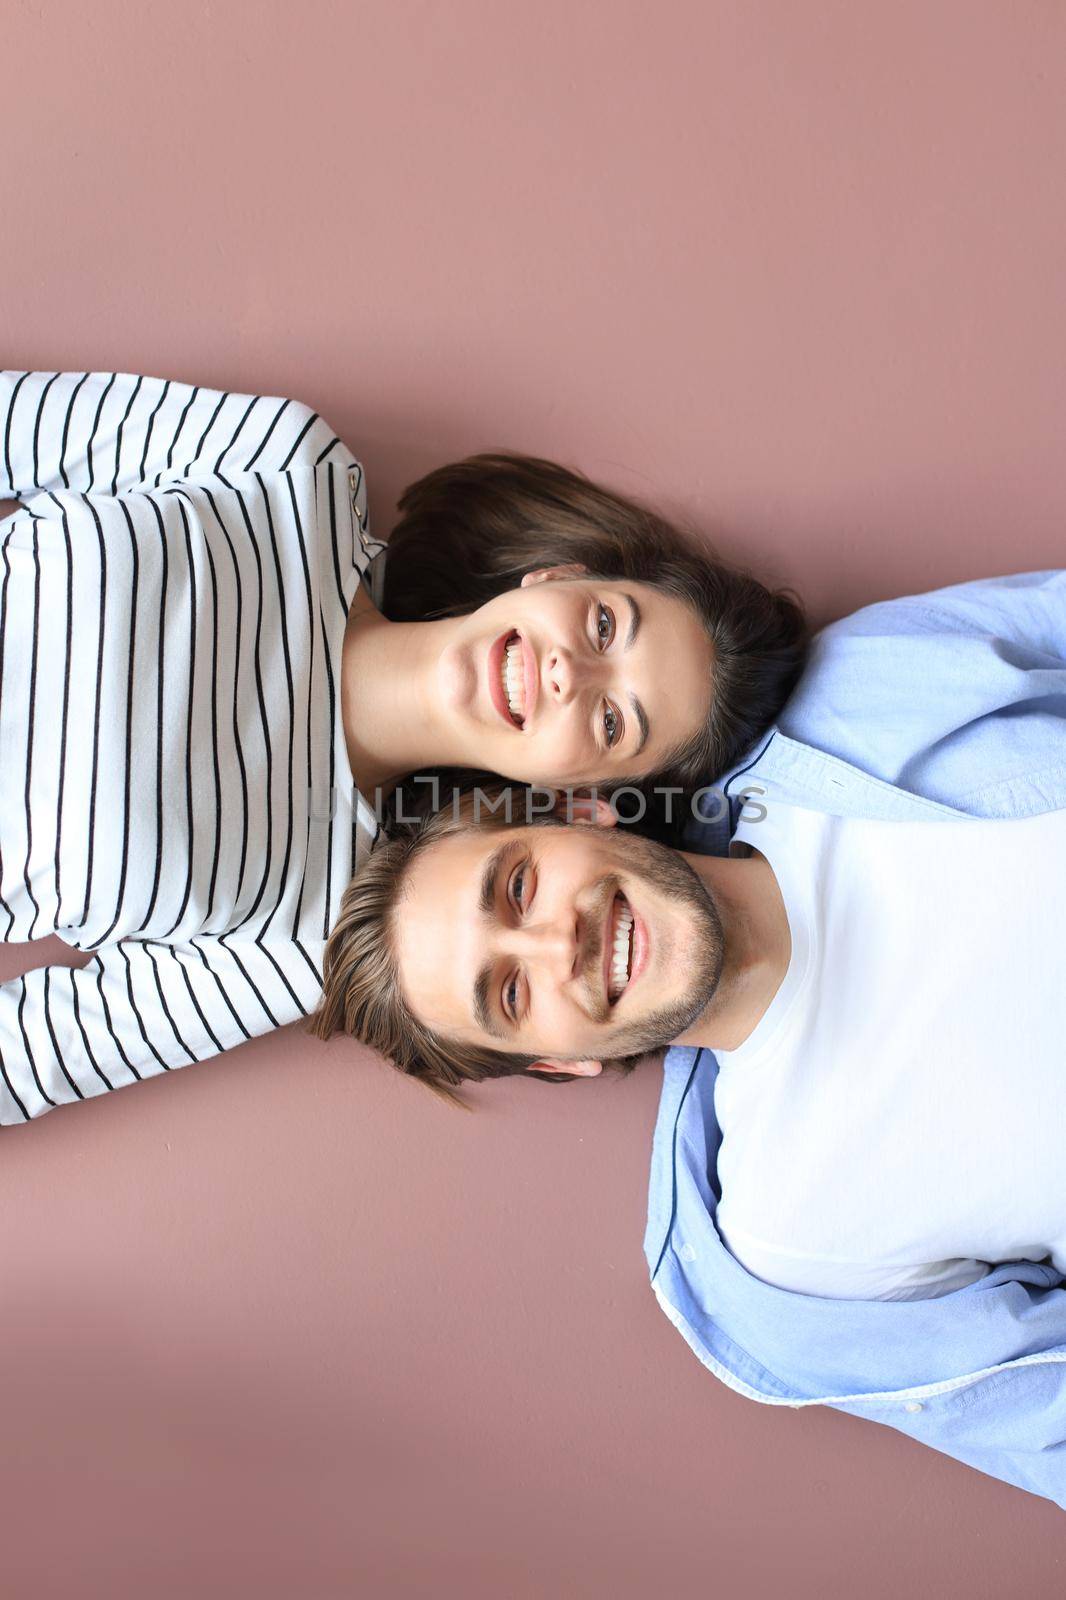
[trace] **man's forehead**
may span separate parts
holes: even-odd
[[[410,862],[391,920],[400,987],[411,1010],[427,1026],[453,1031],[464,1019],[466,1013],[461,1005],[461,974],[470,959],[467,948],[479,932],[473,925],[473,904],[463,891],[472,873],[469,842],[464,835],[451,835],[435,842]]]
[[[471,896],[476,894],[480,881],[480,874],[486,864],[510,845],[516,844],[533,829],[514,826],[484,827],[472,825],[436,839],[418,854],[409,867],[404,888],[404,898],[420,898],[427,889],[432,890],[435,880],[447,878],[455,888],[468,881]]]

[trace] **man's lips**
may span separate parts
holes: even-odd
[[[649,949],[649,937],[647,927],[630,902],[629,907],[633,920],[631,972],[627,990],[635,983],[647,965]]]
[[[647,927],[626,895],[619,890],[612,899],[605,919],[604,930],[604,954],[603,969],[604,995],[609,1006],[616,1005],[632,988],[646,966],[648,957],[649,941]],[[628,977],[624,986],[614,1000],[610,1000],[610,977],[619,913],[624,906],[632,920],[632,929],[630,937],[630,956]]]

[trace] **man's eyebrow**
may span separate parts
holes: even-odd
[[[485,964],[476,976],[474,987],[474,1012],[476,1020],[482,1029],[498,1038],[504,1037],[503,1031],[489,1005],[489,992],[491,985],[492,970],[490,964]]]
[[[496,909],[498,875],[509,857],[519,848],[519,840],[505,840],[491,855],[483,872],[479,895],[479,910],[484,917],[492,917]],[[504,1031],[489,1003],[492,974],[491,963],[486,963],[476,975],[473,990],[473,1007],[475,1018],[483,1030],[498,1038],[505,1037]]]
[[[501,866],[510,851],[514,848],[513,844],[506,841],[496,849],[489,859],[484,870],[479,895],[479,909],[484,916],[491,916],[495,910],[496,900],[496,880]]]
[[[642,620],[641,612],[637,601],[627,593],[623,595],[630,607],[630,617],[628,631],[624,649],[628,650],[636,639]]]

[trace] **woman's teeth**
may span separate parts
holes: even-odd
[[[634,918],[627,905],[624,901],[619,907],[616,919],[608,988],[608,999],[614,1001],[625,988],[629,977],[631,954],[631,944]]]
[[[525,702],[524,666],[520,641],[510,642],[506,647],[501,667],[502,682],[509,710],[514,721],[521,727],[524,720]]]

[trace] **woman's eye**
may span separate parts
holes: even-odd
[[[523,903],[523,892],[525,884],[526,874],[526,869],[520,866],[515,873],[512,882],[512,886],[515,902],[520,908]]]
[[[620,719],[612,706],[608,702],[605,706],[604,715],[604,729],[607,740],[608,748],[614,747],[620,733]]]
[[[613,640],[615,628],[614,616],[610,609],[602,604],[597,604],[597,636],[600,649],[606,649]]]
[[[512,977],[505,987],[505,1009],[509,1017],[513,1020],[517,1020],[517,1000],[518,992],[517,977]]]

